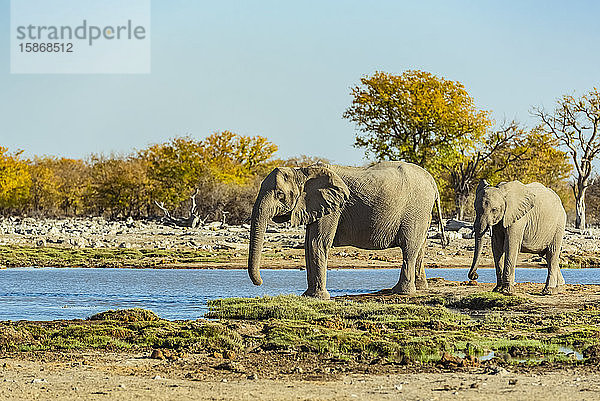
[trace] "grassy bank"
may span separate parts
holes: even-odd
[[[20,245],[0,245],[0,268],[5,267],[87,267],[110,268],[120,267],[141,268],[246,268],[247,254],[246,250],[228,250],[224,249],[214,250],[186,249],[112,248],[75,248],[52,246],[39,247]],[[333,268],[398,268],[401,264],[401,255],[397,249],[391,249],[392,257],[384,251],[377,253],[358,251],[332,253],[329,264]],[[264,268],[293,269],[304,266],[304,257],[302,249],[277,248],[263,253]],[[600,256],[595,255],[562,255],[561,268],[589,268],[600,267]],[[427,267],[465,268],[470,261],[458,259],[452,263],[439,265],[430,260]],[[545,268],[539,263],[527,266]]]
[[[311,354],[366,364],[382,363],[393,364],[454,364],[462,366],[480,363],[477,357],[494,352],[497,363],[519,363],[598,364],[600,344],[600,310],[583,308],[576,312],[548,314],[522,311],[523,298],[484,293],[455,298],[442,306],[436,298],[389,297],[386,302],[340,300],[336,301],[322,301],[293,296],[223,299],[210,302],[208,318],[215,320],[169,321],[160,319],[151,312],[142,310],[111,311],[96,315],[87,320],[40,322],[0,322],[0,350],[17,352],[36,351],[59,351],[97,349],[118,350],[144,350],[161,349],[172,355],[182,355],[186,353],[233,354],[241,357],[248,352]],[[562,352],[560,346],[567,346],[583,352],[583,361]]]
[[[150,267],[176,267],[180,266],[195,267],[208,263],[219,264],[226,264],[240,257],[233,252],[221,250],[215,251],[191,250],[135,249],[107,248],[84,248],[78,249],[54,247],[33,247],[14,245],[0,246],[0,266],[9,267],[131,267],[139,268]]]

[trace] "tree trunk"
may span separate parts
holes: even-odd
[[[582,188],[578,188],[575,195],[576,199],[576,216],[575,227],[579,229],[586,229],[585,202],[585,196],[587,189],[587,185]]]
[[[457,220],[464,220],[465,209],[466,209],[468,197],[468,193],[464,194],[465,193],[456,192],[455,198],[456,216]]]

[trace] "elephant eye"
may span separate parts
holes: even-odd
[[[285,198],[285,193],[283,191],[279,190],[276,193],[276,198],[279,200],[284,200]]]
[[[499,209],[495,207],[491,209],[493,213],[496,213],[498,210]]]

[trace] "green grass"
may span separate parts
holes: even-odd
[[[157,267],[176,264],[197,264],[210,262],[217,263],[223,263],[230,262],[233,256],[229,251],[178,250],[138,249],[106,248],[87,248],[75,249],[55,247],[34,247],[15,245],[0,246],[0,266],[11,267],[132,267]]]
[[[479,310],[486,309],[503,309],[522,304],[526,300],[520,297],[512,295],[509,296],[494,292],[481,292],[483,293],[472,294],[450,303],[450,307]]]
[[[163,348],[191,351],[239,350],[243,345],[242,336],[226,324],[217,322],[174,322],[163,320],[135,321],[97,320],[77,321],[35,322],[0,322],[0,351],[46,351],[97,349],[117,350]]]
[[[439,328],[456,329],[467,317],[449,311],[445,308],[410,304],[386,304],[374,302],[357,303],[349,301],[335,302],[292,296],[278,296],[248,299],[238,298],[223,299],[209,302],[210,313],[206,316],[210,318],[266,321],[264,328],[264,346],[268,349],[292,349],[331,355],[341,358],[363,357],[372,358],[383,357],[392,360],[413,361],[418,360],[424,362],[439,359],[440,353],[451,348],[443,336],[412,337],[404,335],[404,329],[429,331],[432,326]]]
[[[372,361],[376,359],[399,363],[436,363],[445,352],[484,355],[494,351],[502,363],[538,363],[542,360],[565,364],[597,362],[600,354],[600,310],[582,310],[565,313],[542,314],[513,307],[523,303],[521,298],[482,293],[452,298],[451,302],[467,306],[459,311],[444,306],[423,304],[423,299],[395,298],[394,303],[341,301],[326,301],[294,296],[250,298],[232,298],[210,301],[208,318],[215,320],[171,321],[161,319],[150,311],[139,309],[108,311],[97,314],[86,320],[44,322],[0,322],[0,351],[25,351],[101,349],[117,350],[165,348],[190,352],[220,352],[231,350],[241,353],[246,349],[262,348],[266,352],[286,350],[318,354],[348,360]],[[559,345],[569,346],[587,355],[584,362],[578,362],[559,353]],[[489,307],[489,311],[471,316],[471,308]]]

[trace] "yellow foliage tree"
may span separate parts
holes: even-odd
[[[568,154],[558,149],[559,143],[551,134],[537,127],[528,132],[516,147],[505,151],[514,154],[522,154],[522,156],[516,159],[489,177],[494,182],[518,180],[524,183],[539,182],[556,191],[567,209],[575,207],[568,181],[573,169],[570,163]],[[491,166],[502,164],[501,156],[493,162]]]
[[[451,148],[458,142],[482,136],[491,124],[488,112],[476,108],[474,102],[460,82],[447,80],[424,71],[410,70],[400,75],[394,75],[383,72],[377,72],[371,76],[361,78],[361,84],[351,89],[352,103],[342,116],[355,123],[362,134],[356,136],[355,146],[365,148],[367,154],[373,154],[377,160],[402,160],[411,162],[427,168],[436,166],[434,162],[446,149]]]
[[[12,210],[21,210],[25,207],[30,196],[31,179],[27,162],[21,159],[22,151],[18,151],[10,154],[8,148],[0,146],[0,209],[5,212]]]
[[[147,165],[145,161],[136,157],[125,157],[113,155],[109,157],[98,155],[93,155],[90,176],[89,196],[91,203],[90,207],[96,208],[96,214],[107,214],[113,218],[122,217],[141,217],[151,209],[150,188],[150,182],[147,175]]]
[[[31,194],[31,207],[35,212],[40,213],[59,215],[74,215],[81,214],[86,206],[86,195],[90,181],[89,166],[82,160],[76,159],[49,157],[35,157],[30,163],[30,170],[32,179]]]
[[[261,136],[249,137],[226,131],[214,133],[203,140],[195,140],[189,137],[178,137],[166,143],[153,145],[139,152],[138,157],[147,163],[152,199],[163,203],[167,208],[177,208],[187,201],[197,188],[201,191],[197,198],[208,200],[205,202],[199,201],[197,206],[202,214],[208,210],[223,209],[229,201],[224,199],[227,194],[238,193],[245,193],[247,186],[255,185],[256,177],[265,173],[272,165],[272,156],[278,147]],[[247,205],[245,200],[244,207],[238,208],[241,212]],[[244,199],[253,197],[244,195]]]

